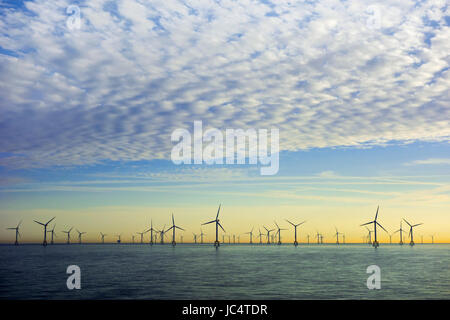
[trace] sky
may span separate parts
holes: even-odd
[[[187,230],[183,234],[185,241],[191,241],[203,223],[213,219],[220,203],[222,223],[228,235],[241,234],[241,241],[248,241],[247,231],[274,227],[274,220],[281,226],[283,242],[293,241],[293,231],[286,221],[307,221],[300,229],[300,241],[305,241],[307,234],[323,233],[325,242],[332,242],[335,228],[346,234],[346,242],[360,242],[367,231],[359,225],[372,220],[379,205],[379,222],[391,233],[398,229],[403,218],[412,223],[425,223],[414,232],[418,243],[422,234],[425,241],[450,242],[450,75],[450,9],[446,1],[233,1],[102,1],[0,1],[0,242],[9,243],[14,240],[14,231],[4,229],[22,222],[23,242],[37,242],[42,240],[42,228],[32,220],[44,221],[56,216],[57,241],[64,241],[63,231],[73,227],[86,232],[85,241],[100,241],[99,232],[108,233],[107,241],[114,241],[114,234],[122,234],[122,240],[131,241],[131,235],[149,229],[151,220],[156,228],[169,227],[173,212],[176,224]],[[202,121],[204,128],[230,129],[279,129],[279,171],[273,176],[260,176],[260,165],[174,164],[171,159],[171,132],[181,128],[192,132],[194,121]],[[207,241],[214,240],[214,226],[203,226]],[[387,233],[379,232],[381,241],[390,241]]]

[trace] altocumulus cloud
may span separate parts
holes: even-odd
[[[203,120],[204,126],[220,128],[280,128],[280,150],[297,150],[315,147],[380,145],[388,141],[447,140],[450,135],[449,90],[450,15],[447,1],[383,1],[377,4],[372,1],[192,1],[114,1],[92,0],[82,2],[35,0],[16,7],[0,3],[0,139],[0,165],[14,167],[93,164],[106,160],[132,161],[146,159],[169,158],[171,146],[170,133],[177,127],[189,128],[194,120]],[[81,10],[81,29],[70,30],[66,25],[67,6],[77,4]]]

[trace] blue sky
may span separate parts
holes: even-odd
[[[332,206],[347,206],[367,210],[378,203],[405,211],[412,206],[431,213],[436,221],[449,206],[450,138],[449,88],[450,16],[447,1],[298,1],[103,1],[0,1],[0,207],[5,224],[12,223],[18,217],[59,210],[88,210],[101,207],[134,208],[213,207],[221,201],[238,207],[285,206],[295,209],[304,206],[330,212]],[[176,166],[170,161],[171,132],[178,128],[192,129],[193,121],[202,120],[204,127],[254,129],[278,128],[280,132],[280,170],[275,177],[260,177],[255,166]],[[70,4],[80,8],[80,28],[70,27]]]

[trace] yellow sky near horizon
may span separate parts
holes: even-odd
[[[201,226],[205,234],[205,242],[213,242],[215,235],[214,224],[202,226],[200,224],[214,219],[218,207],[204,206],[180,208],[152,207],[109,207],[105,206],[73,210],[7,210],[2,212],[0,239],[1,243],[14,243],[14,231],[4,229],[15,226],[22,219],[21,231],[22,237],[21,242],[41,242],[43,228],[32,220],[45,221],[57,216],[50,225],[56,224],[57,242],[65,242],[67,236],[60,231],[74,227],[71,237],[71,242],[76,242],[78,237],[75,228],[86,233],[83,237],[83,242],[100,242],[100,232],[107,233],[106,242],[115,242],[117,238],[111,235],[122,234],[122,242],[131,242],[132,234],[136,235],[135,241],[140,241],[140,236],[136,234],[149,228],[151,218],[154,227],[160,229],[165,225],[166,230],[171,224],[171,213],[174,212],[176,224],[186,230],[185,232],[177,230],[177,241],[181,241],[179,237],[183,233],[184,242],[194,241],[192,233],[199,233]],[[345,206],[333,207],[324,205],[315,206],[232,206],[224,203],[219,218],[228,235],[240,235],[241,242],[248,242],[249,236],[244,234],[254,228],[254,243],[259,229],[265,234],[263,226],[273,229],[276,221],[281,228],[289,229],[282,231],[282,243],[294,242],[294,229],[284,219],[297,223],[307,219],[307,222],[298,229],[300,242],[306,242],[306,234],[311,235],[310,241],[314,242],[313,236],[318,232],[324,235],[324,242],[335,242],[335,226],[341,232],[345,234],[346,242],[361,242],[363,236],[367,234],[367,230],[359,225],[373,220],[377,206]],[[425,244],[432,241],[430,235],[434,234],[435,242],[450,242],[448,207],[419,208],[403,207],[383,207],[381,204],[378,221],[391,233],[399,228],[400,221],[403,217],[413,224],[425,223],[414,230],[415,243],[420,243],[423,234]],[[378,229],[379,242],[389,242],[389,235],[382,230]],[[398,232],[393,238],[393,243],[398,242]],[[172,234],[167,234],[166,241],[170,241]],[[149,234],[145,234],[145,241],[149,242]],[[403,222],[403,228],[407,231],[407,225]],[[222,230],[218,239],[222,241]]]

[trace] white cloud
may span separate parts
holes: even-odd
[[[417,160],[404,164],[406,165],[450,165],[450,158],[429,158],[431,159]]]
[[[65,9],[71,2],[37,0],[25,4],[27,10],[2,7],[0,28],[0,101],[0,151],[15,155],[0,158],[0,165],[20,167],[91,164],[107,159],[128,161],[169,157],[171,147],[170,134],[175,128],[191,126],[194,120],[201,120],[209,126],[220,128],[269,128],[275,126],[280,129],[280,150],[294,150],[315,147],[377,145],[391,140],[406,141],[441,141],[450,138],[449,75],[450,30],[446,17],[450,16],[445,1],[384,1],[377,4],[372,1],[343,2],[335,0],[300,2],[277,1],[272,4],[252,1],[124,1],[114,2],[99,0],[87,1],[81,5],[82,26],[80,30],[67,30]],[[376,16],[367,8],[375,3],[379,11],[380,23],[371,23]]]

